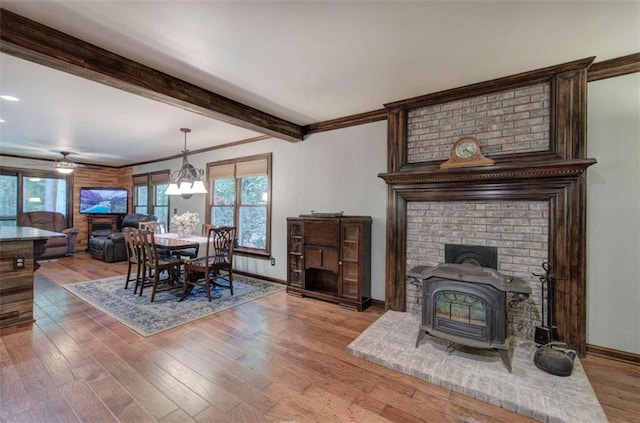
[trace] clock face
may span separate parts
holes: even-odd
[[[476,154],[478,150],[478,145],[474,141],[470,140],[464,140],[460,142],[456,145],[455,152],[458,157],[462,159],[466,159],[470,158]]]

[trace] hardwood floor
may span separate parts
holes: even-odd
[[[0,337],[0,421],[5,422],[94,422],[111,421],[134,422],[156,421],[165,422],[274,422],[278,421],[355,422],[522,422],[531,420],[491,405],[345,354],[345,347],[384,312],[381,308],[371,307],[361,314],[342,309],[333,304],[278,293],[144,339],[120,323],[60,288],[61,284],[124,274],[127,267],[122,263],[106,264],[85,255],[45,263],[36,273],[35,308],[36,324],[30,329]],[[640,371],[639,367],[590,356],[582,362],[611,422],[640,421]]]

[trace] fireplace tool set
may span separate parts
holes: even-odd
[[[533,275],[539,277],[543,287],[542,292],[541,305],[544,304],[544,292],[546,287],[547,308],[546,321],[543,317],[543,326],[537,326],[535,329],[534,340],[540,346],[537,346],[534,357],[534,363],[536,367],[548,373],[559,376],[570,376],[572,372],[574,360],[576,356],[575,351],[567,349],[567,344],[559,341],[557,330],[557,326],[554,325],[555,302],[554,290],[555,292],[555,280],[562,279],[554,275],[550,272],[551,268],[550,263],[545,261],[541,266],[546,273],[542,274],[533,273]]]
[[[542,321],[543,325],[535,327],[534,341],[538,344],[544,345],[558,340],[557,328],[554,324],[555,302],[555,280],[559,278],[552,274],[550,272],[551,267],[549,262],[546,261],[541,265],[545,273],[541,274],[532,273],[533,276],[539,277],[541,284],[542,282],[541,297],[541,308],[545,302],[545,289],[547,299],[546,304],[547,308],[546,315],[546,320],[544,314]]]

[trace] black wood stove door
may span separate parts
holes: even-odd
[[[489,285],[445,279],[436,277],[424,281],[423,292],[422,329],[434,336],[447,339],[457,343],[486,348],[499,348],[504,345],[506,336],[506,308],[505,293]]]

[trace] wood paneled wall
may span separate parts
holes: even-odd
[[[88,237],[87,220],[85,216],[79,213],[79,192],[81,187],[123,187],[127,189],[129,193],[129,211],[131,210],[132,204],[132,186],[132,177],[133,167],[117,168],[98,168],[94,167],[88,168],[79,167],[74,171],[73,182],[73,227],[80,229],[76,249],[86,249]]]

